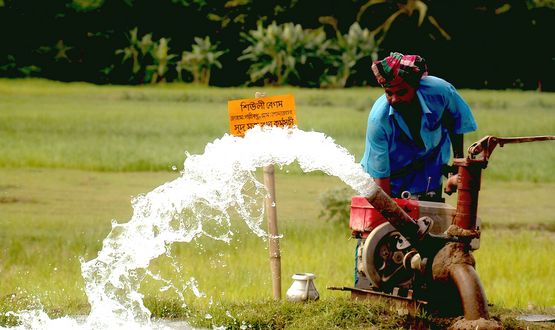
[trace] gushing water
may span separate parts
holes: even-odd
[[[254,127],[242,138],[226,135],[207,145],[203,155],[188,155],[180,177],[133,199],[133,217],[126,223],[112,223],[112,230],[103,242],[103,246],[96,259],[82,262],[82,274],[86,284],[85,290],[92,312],[83,320],[65,318],[50,320],[45,313],[39,310],[16,313],[25,328],[63,328],[67,327],[88,329],[127,328],[131,329],[160,327],[150,321],[150,312],[143,303],[143,296],[139,291],[141,280],[148,275],[148,266],[152,260],[168,252],[169,246],[175,242],[190,242],[202,236],[209,236],[217,240],[230,241],[232,233],[231,214],[238,214],[255,234],[262,237],[267,235],[261,227],[264,211],[259,202],[267,193],[264,186],[256,179],[254,172],[258,168],[273,164],[280,166],[288,165],[296,161],[304,172],[319,170],[329,175],[338,177],[360,194],[367,195],[373,184],[371,179],[355,161],[353,156],[344,148],[334,143],[333,139],[317,132],[306,132],[298,129],[266,128]],[[223,229],[218,235],[207,233],[203,227],[208,221]],[[190,285],[195,290],[195,282]]]

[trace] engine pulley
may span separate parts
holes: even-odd
[[[406,254],[414,250],[408,241],[389,223],[383,223],[377,227],[369,234],[364,243],[362,251],[362,267],[365,275],[374,287],[386,292],[396,287],[410,288],[412,284],[414,271],[405,267],[404,262]]]

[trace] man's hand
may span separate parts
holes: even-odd
[[[449,195],[457,191],[458,179],[458,174],[449,174],[446,184],[446,187],[444,188],[444,192]]]

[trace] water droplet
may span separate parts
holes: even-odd
[[[229,310],[226,311],[226,316],[230,317],[231,319],[236,320],[235,316],[234,318],[233,316]]]

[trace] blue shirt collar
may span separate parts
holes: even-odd
[[[420,90],[417,90],[416,93],[417,97],[418,96],[420,104],[422,108],[423,113],[425,114],[429,114],[433,113],[431,112],[423,98],[422,94],[421,94]]]
[[[423,112],[426,116],[423,116],[421,125],[419,130],[421,134],[425,148],[428,149],[432,143],[426,139],[426,135],[422,135],[422,131],[423,127],[430,127],[429,122],[430,120],[429,115],[432,115],[432,113],[423,99],[421,92],[417,89],[416,93]],[[410,131],[404,120],[399,113],[396,113],[393,107],[389,104],[389,116],[394,116],[398,124],[403,131],[414,141],[414,138],[410,132]]]

